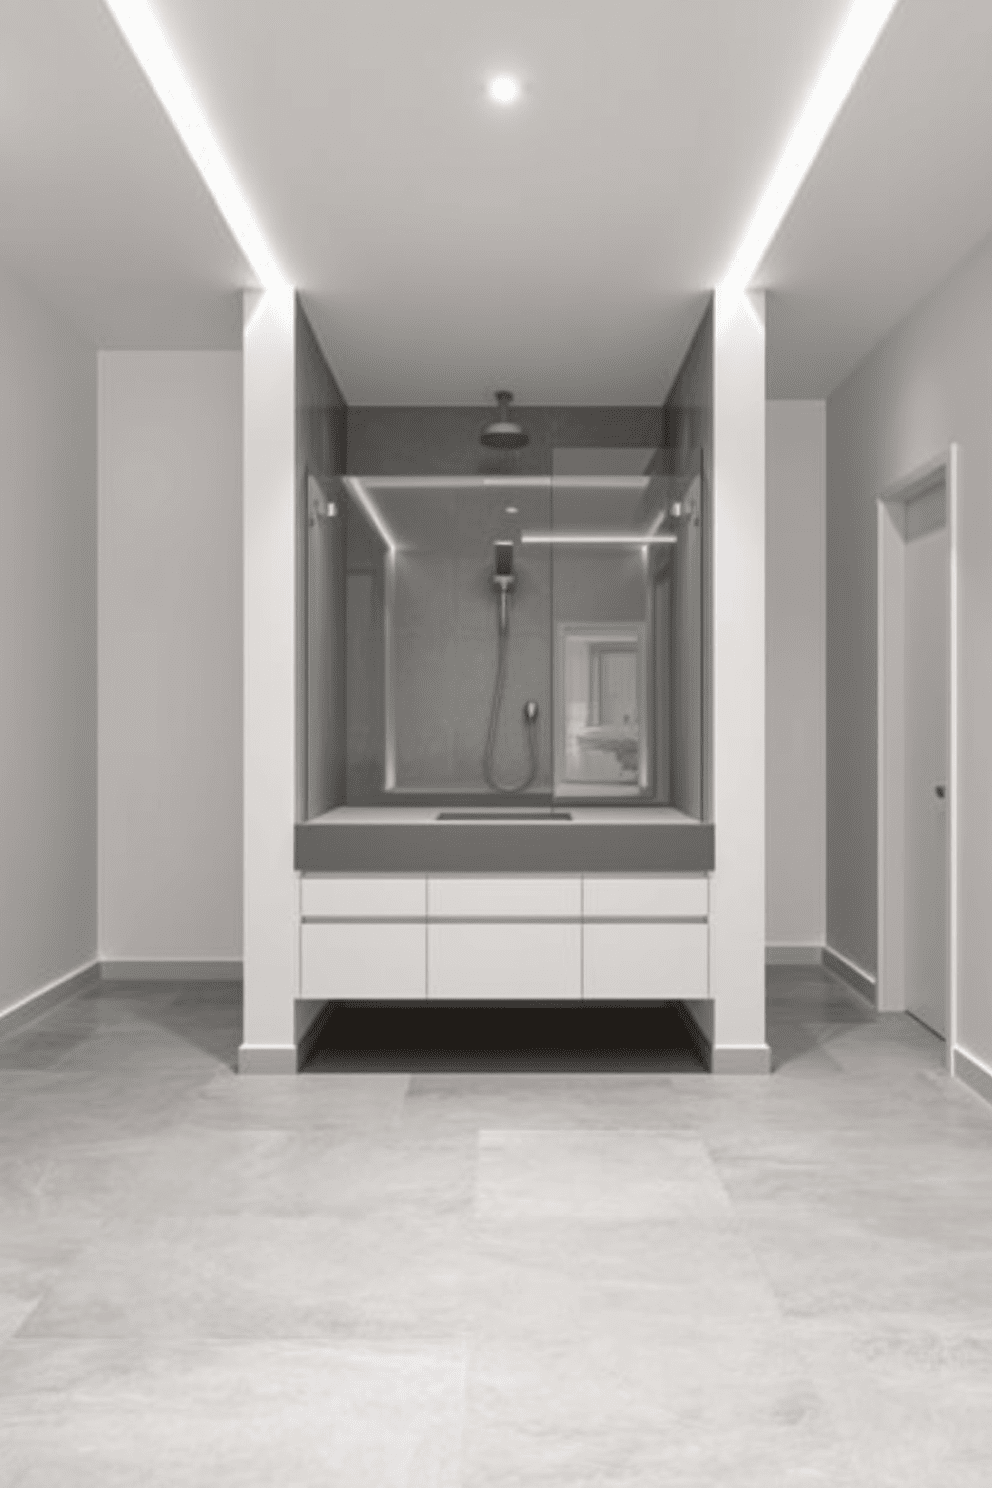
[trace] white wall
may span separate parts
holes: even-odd
[[[718,291],[715,302],[713,556],[713,810],[716,862],[710,888],[710,980],[713,1009],[714,1070],[762,1071],[770,1067],[765,1032],[765,437],[766,409],[764,295],[729,297]]]
[[[102,352],[99,359],[99,936],[101,958],[113,960],[242,959],[242,679],[241,356],[231,352]]]
[[[884,488],[942,452],[953,441],[960,442],[960,746],[960,999],[959,1040],[971,1052],[992,1065],[992,915],[992,791],[988,785],[992,750],[992,410],[992,238],[885,340],[829,399],[827,410],[827,797],[828,810],[827,893],[828,939],[834,948],[874,973],[877,941],[876,904],[876,498]]]
[[[826,667],[825,550],[826,404],[822,401],[773,401],[766,408],[766,938],[770,946],[823,946],[826,929],[826,836],[825,685]]]
[[[296,642],[297,564],[295,438],[295,300],[292,292],[270,290],[262,297],[249,293],[244,298],[244,880],[244,1021],[238,1068],[245,1072],[288,1073],[296,1068],[299,925],[299,893],[294,861],[294,831],[296,800]]]
[[[97,834],[96,609],[96,356],[61,316],[45,306],[0,267],[0,1009],[95,959],[97,940],[96,847]]]

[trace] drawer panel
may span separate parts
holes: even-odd
[[[603,917],[621,919],[658,918],[705,918],[708,913],[708,878],[702,877],[647,876],[586,877],[583,882],[583,911],[586,918]]]
[[[449,923],[428,925],[428,998],[435,999],[507,1001],[516,999],[577,1000],[581,998],[581,928],[579,924],[521,924]]]
[[[305,998],[347,1000],[390,999],[426,999],[426,931],[424,923],[384,924],[329,922],[304,924],[301,928],[301,995]]]
[[[433,877],[427,880],[428,918],[507,919],[579,919],[581,912],[581,881],[579,877]]]
[[[583,989],[585,998],[624,1001],[708,998],[708,928],[706,924],[642,923],[622,924],[585,924],[583,931]]]
[[[377,875],[355,876],[305,876],[301,882],[301,910],[303,918],[337,918],[350,919],[373,918],[424,918],[426,910],[426,881],[424,877],[381,877]]]

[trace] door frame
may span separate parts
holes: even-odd
[[[905,634],[904,542],[895,520],[909,503],[942,485],[945,491],[949,573],[948,738],[948,935],[947,1002],[945,1014],[947,1068],[951,1070],[957,1038],[959,956],[958,951],[959,768],[958,749],[959,680],[959,445],[952,443],[947,450],[886,488],[877,499],[877,635],[878,653],[877,730],[878,854],[877,859],[878,963],[877,1004],[880,1011],[905,1011],[904,957],[905,937],[902,860],[904,836],[904,805],[902,791],[905,761],[902,720],[905,715],[905,671],[896,642]]]

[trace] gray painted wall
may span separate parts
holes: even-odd
[[[988,1063],[992,1063],[992,996],[988,993],[992,950],[992,792],[989,788],[989,761],[992,756],[992,688],[989,684],[989,657],[992,652],[992,311],[992,240],[988,240],[884,341],[827,401],[827,927],[829,944],[872,973],[876,966],[876,738],[876,498],[881,490],[958,441],[961,448],[960,527],[960,916],[960,1042]]]
[[[345,632],[346,602],[344,526],[337,477],[346,469],[347,405],[297,297],[295,327],[296,472],[298,553],[297,716],[298,743],[297,812],[299,820],[322,813],[345,799],[346,744],[345,725]],[[328,500],[337,506],[338,516],[333,520],[311,524],[308,515],[308,478],[311,474],[318,480]]]
[[[242,358],[236,351],[99,353],[99,934],[101,956],[121,960],[239,960],[242,954],[243,712],[242,537]]]
[[[823,945],[826,930],[825,599],[825,543],[826,409],[824,401],[773,401],[766,408],[766,935],[769,945]]]
[[[702,450],[701,523],[681,523],[672,576],[672,696],[673,722],[671,769],[671,803],[693,817],[706,818],[709,814],[709,702],[710,691],[708,617],[710,613],[710,520],[714,441],[714,327],[712,302],[707,308],[664,405],[664,444],[686,456],[690,450]]]
[[[97,946],[97,597],[96,354],[62,317],[0,267],[0,1010],[96,958]]]

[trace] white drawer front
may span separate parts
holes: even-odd
[[[577,924],[446,924],[428,924],[428,997],[434,999],[509,1001],[517,999],[579,999],[581,995],[581,925]]]
[[[334,876],[306,876],[301,881],[301,909],[303,918],[338,918],[349,919],[372,918],[424,918],[426,910],[426,881],[424,877],[384,877],[370,875],[354,877]]]
[[[708,928],[706,924],[642,923],[621,924],[585,924],[584,929],[583,989],[585,998],[624,1001],[684,999],[706,999],[709,995],[708,966]]]
[[[578,919],[581,914],[581,880],[577,877],[500,877],[438,877],[428,879],[427,896],[429,918],[506,919]]]
[[[393,999],[426,999],[426,933],[425,924],[305,923],[301,928],[301,996],[306,998],[346,1000]]]
[[[630,876],[586,877],[583,883],[583,911],[586,918],[603,917],[621,919],[662,918],[684,919],[705,918],[708,913],[708,880],[704,877]]]

